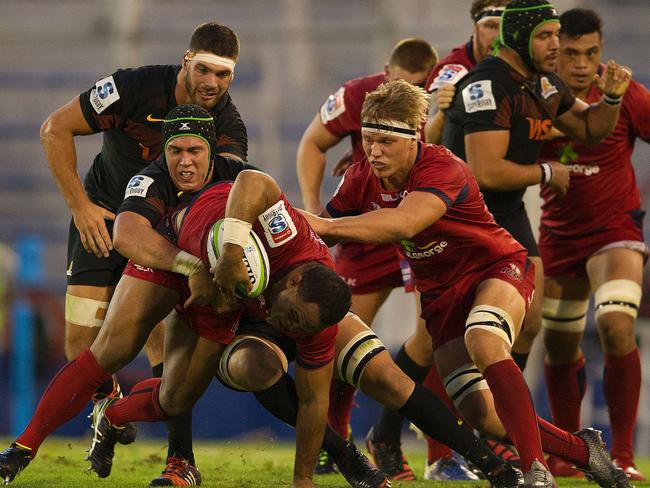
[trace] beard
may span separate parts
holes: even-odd
[[[217,97],[214,101],[208,102],[200,98],[197,94],[197,89],[192,84],[190,78],[189,72],[186,72],[184,80],[184,86],[186,91],[190,97],[191,103],[199,106],[207,110],[211,109],[217,104],[221,97]]]

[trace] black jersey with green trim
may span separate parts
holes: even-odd
[[[129,180],[122,195],[123,199],[117,213],[128,211],[134,212],[147,218],[154,228],[158,225],[164,215],[172,210],[186,206],[198,192],[189,193],[180,191],[176,189],[163,156],[140,171]],[[239,173],[246,169],[257,169],[256,167],[238,160],[217,155],[214,160],[214,171],[210,182],[227,181],[234,181]]]
[[[488,57],[475,66],[458,85],[452,105],[447,110],[442,143],[458,156],[466,160],[464,136],[475,132],[508,130],[510,134],[509,143],[505,158],[518,164],[526,165],[535,164],[542,145],[548,138],[555,119],[571,108],[576,99],[556,73],[539,74],[531,80],[524,77],[512,68],[508,63],[497,57]],[[483,191],[486,203],[493,214],[507,213],[519,207],[526,189],[501,192]]]
[[[175,90],[180,65],[154,65],[131,69],[121,69],[99,81],[79,97],[82,112],[89,125],[94,131],[103,133],[102,151],[96,156],[84,182],[85,189],[90,199],[112,211],[119,207],[130,178],[160,156],[162,149],[161,123],[168,112],[177,105]],[[245,126],[227,91],[211,111],[214,116],[217,138],[217,152],[231,153],[245,160],[247,156],[247,135]]]

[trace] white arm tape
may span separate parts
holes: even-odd
[[[252,229],[252,224],[235,218],[224,218],[222,240],[222,243],[231,243],[239,246],[243,248],[245,247],[248,241],[251,229]]]
[[[205,267],[201,259],[186,252],[181,250],[175,257],[172,266],[172,271],[190,277],[200,272]]]

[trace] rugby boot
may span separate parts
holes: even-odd
[[[645,481],[646,479],[643,473],[638,470],[634,463],[632,459],[615,458],[613,461],[614,465],[623,470],[623,471],[631,481]]]
[[[314,470],[314,474],[320,475],[325,474],[330,474],[339,473],[336,465],[330,456],[325,450],[321,449]]]
[[[551,473],[539,460],[535,459],[532,463],[529,471],[524,474],[524,488],[557,488],[557,485]]]
[[[31,462],[31,450],[26,448],[20,447],[16,443],[12,443],[10,447],[0,452],[0,479],[7,485]]]
[[[371,463],[366,456],[362,454],[354,444],[348,442],[343,452],[333,459],[339,471],[353,488],[387,488],[392,486],[391,482],[385,474]]]
[[[90,463],[89,470],[95,471],[100,478],[104,478],[110,475],[114,453],[114,447],[116,443],[120,428],[112,425],[105,416],[106,409],[117,399],[111,398],[106,398],[96,403],[93,410],[93,439],[86,458]]]
[[[503,463],[487,474],[486,478],[490,483],[492,488],[520,488],[524,487],[524,476],[521,470],[507,463]]]
[[[588,448],[589,456],[587,466],[575,466],[585,473],[586,478],[597,483],[602,487],[607,488],[630,488],[632,487],[627,476],[622,469],[616,467],[610,458],[599,431],[592,428],[587,428],[579,431],[574,434],[584,440]]]
[[[460,481],[479,480],[478,476],[472,472],[462,458],[457,459],[453,457],[443,457],[430,464],[425,466],[424,475],[424,480],[453,480]]]
[[[374,430],[371,428],[366,438],[366,446],[376,466],[388,476],[391,480],[400,481],[412,481],[417,479],[414,473],[402,451],[400,443],[391,444],[380,442],[376,442],[373,438]]]
[[[176,457],[169,457],[166,466],[161,475],[151,481],[149,486],[197,486],[201,485],[201,475],[198,468],[185,459]]]
[[[123,428],[116,432],[116,439],[118,443],[125,445],[131,444],[137,438],[137,427],[135,423],[130,422],[121,427]],[[95,405],[100,401],[107,398],[115,399],[119,399],[123,398],[123,393],[115,375],[113,375],[113,390],[108,394],[106,394],[99,392],[93,396],[92,400]],[[91,419],[91,425],[94,425],[94,417],[95,408],[87,417]]]
[[[515,447],[501,440],[483,436],[480,437],[494,453],[498,457],[504,461],[509,463],[519,468],[520,466],[520,459]]]

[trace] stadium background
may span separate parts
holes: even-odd
[[[3,154],[0,169],[0,243],[0,284],[0,435],[12,435],[24,427],[46,383],[62,363],[65,254],[69,212],[52,179],[39,142],[39,126],[49,113],[118,67],[179,63],[195,24],[213,19],[234,29],[241,39],[241,54],[231,92],[249,131],[249,161],[271,173],[280,183],[293,203],[301,204],[295,173],[295,155],[299,138],[325,98],[347,79],[380,71],[396,40],[414,35],[430,41],[442,57],[470,36],[471,24],[468,13],[470,0],[403,0],[399,2],[384,0],[258,0],[177,2],[161,0],[0,0],[0,145]],[[647,28],[650,12],[647,0],[559,0],[554,3],[560,11],[577,6],[595,8],[604,19],[605,59],[612,57],[634,69],[635,78],[650,87],[649,34]],[[215,384],[197,406],[194,426],[197,436],[208,438],[271,434],[282,437],[291,435],[289,430],[260,410],[250,395],[232,393]],[[414,325],[413,299],[395,292],[380,314],[375,328],[393,351]],[[607,416],[600,389],[602,365],[592,322],[585,343],[589,365],[590,386],[584,408],[584,423],[606,428]],[[650,454],[650,399],[647,379],[643,387],[637,435],[638,454]],[[647,209],[650,190],[650,148],[641,142],[634,156],[637,175]],[[535,352],[526,373],[542,415],[547,411],[541,373],[541,352]],[[101,136],[76,138],[80,173],[84,175],[101,144]],[[352,426],[357,436],[363,436],[378,408],[360,395]],[[120,376],[125,385],[151,374],[145,359],[139,359]],[[641,319],[638,327],[645,370],[650,366],[650,322]],[[80,434],[87,424],[80,418],[59,431],[63,434]],[[333,162],[348,146],[344,143],[330,152],[328,162]],[[161,426],[141,426],[146,435],[162,435]],[[538,207],[535,188],[528,195],[532,215]],[[325,200],[337,183],[328,177],[323,194]],[[650,315],[647,286],[644,313]]]

